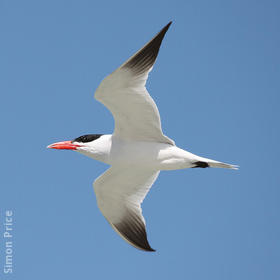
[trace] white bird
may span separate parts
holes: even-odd
[[[237,169],[237,165],[232,165],[201,157],[193,154],[177,147],[173,141],[162,133],[159,111],[155,103],[149,94],[145,86],[148,75],[154,64],[163,38],[172,22],[169,22],[155,37],[111,74],[102,81],[95,93],[95,98],[109,109],[113,115],[115,122],[115,128],[113,134],[104,135],[98,134],[83,135],[71,141],[58,142],[48,146],[48,148],[74,150],[94,159],[110,165],[109,169],[94,181],[93,185],[99,209],[116,232],[125,240],[136,248],[147,251],[154,251],[148,243],[144,218],[142,214],[141,204],[153,184],[157,178],[161,170],[170,170],[201,167],[213,167]]]

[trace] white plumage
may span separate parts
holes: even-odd
[[[107,171],[95,180],[94,188],[99,208],[112,227],[125,240],[136,248],[148,251],[154,251],[148,243],[144,218],[142,214],[141,204],[152,185],[157,178],[161,170],[170,170],[195,167],[215,167],[237,169],[237,166],[223,163],[198,156],[177,147],[173,140],[164,135],[162,131],[159,112],[155,103],[149,94],[145,86],[148,75],[154,64],[163,38],[171,23],[170,22],[149,42],[116,70],[102,81],[95,93],[95,98],[108,108],[113,115],[115,122],[115,129],[113,135],[86,135],[79,137],[72,141],[58,142],[47,147],[51,148],[75,150],[87,156],[111,165]]]

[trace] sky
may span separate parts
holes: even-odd
[[[62,279],[142,279],[243,280],[280,279],[280,215],[279,134],[280,70],[279,1],[249,0],[125,1],[0,0],[0,66],[1,174],[0,201],[1,238],[0,249],[0,278],[9,280]],[[92,182],[109,167],[72,151],[48,150],[46,146],[57,141],[70,140],[87,133],[112,133],[115,126],[110,112],[93,98],[94,91],[105,76],[113,71],[157,33],[169,20],[174,20],[165,37],[155,66],[146,85],[160,111],[164,133],[176,141],[177,146],[204,157],[239,165],[240,170],[206,169],[191,169],[162,172],[142,205],[146,220],[149,243],[158,251],[152,253],[139,251],[124,242],[111,228],[97,208]],[[7,254],[12,267],[12,273],[4,273]],[[12,237],[3,236],[7,231]]]

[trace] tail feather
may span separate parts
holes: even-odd
[[[237,165],[228,164],[221,162],[213,161],[209,161],[207,162],[210,167],[220,168],[224,168],[237,170],[240,167]]]
[[[221,162],[205,158],[203,158],[199,157],[199,161],[194,162],[194,166],[192,167],[199,167],[203,168],[208,167],[221,168],[232,169],[236,170],[240,167],[237,165],[228,164]]]

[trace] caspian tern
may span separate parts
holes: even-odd
[[[97,200],[98,207],[115,231],[127,242],[137,248],[146,251],[156,251],[148,244],[144,218],[142,214],[141,204],[153,184],[157,178],[161,170],[170,170],[201,167],[200,168],[212,167],[238,169],[237,165],[232,165],[201,157],[179,148],[175,145],[174,141],[163,134],[158,108],[146,89],[145,85],[149,73],[152,69],[159,51],[161,43],[168,29],[172,22],[169,22],[155,37],[111,74],[102,81],[95,93],[95,98],[109,109],[113,115],[115,122],[115,128],[113,134],[104,135],[100,134],[83,135],[71,141],[58,142],[48,146],[48,148],[74,150],[94,159],[110,165],[109,169],[94,181],[93,185]]]

